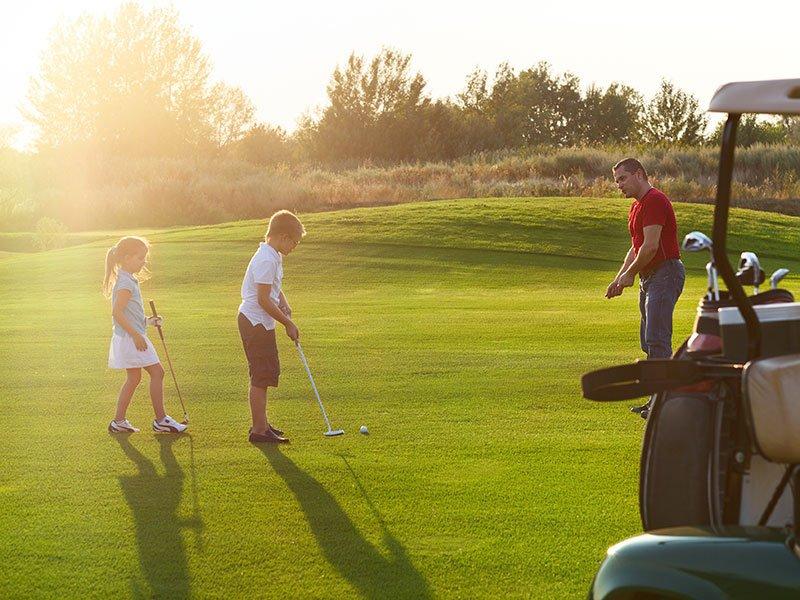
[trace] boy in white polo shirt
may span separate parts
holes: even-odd
[[[291,309],[281,288],[283,276],[282,256],[291,253],[306,233],[303,225],[293,213],[283,210],[272,215],[265,238],[249,262],[241,288],[242,301],[239,307],[238,326],[249,367],[250,382],[249,399],[252,421],[248,441],[255,443],[289,443],[282,431],[270,425],[267,416],[267,387],[277,387],[280,369],[275,333],[276,321],[285,327],[287,335],[295,342],[299,337],[299,330],[291,319]]]

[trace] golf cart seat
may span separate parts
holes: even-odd
[[[749,413],[753,439],[759,453],[770,461],[789,464],[800,463],[800,353],[752,361],[745,368],[743,375],[743,397]]]

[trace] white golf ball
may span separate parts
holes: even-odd
[[[359,430],[361,434],[365,434],[365,435],[369,433],[366,425],[362,425]]]

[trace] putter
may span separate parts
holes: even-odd
[[[321,400],[311,373],[305,356],[301,346],[299,340],[295,340],[295,344],[297,349],[302,363],[306,371],[324,419],[327,427],[327,431],[323,435],[330,437],[342,435],[345,433],[343,429],[332,430],[330,422]]]
[[[779,282],[789,273],[789,269],[785,268],[780,268],[773,273],[770,278],[771,289],[776,289]]]
[[[189,420],[186,409],[178,384],[168,351],[164,335],[160,325],[156,325],[159,335],[161,339],[165,354],[175,387],[183,410],[184,418],[182,424],[189,425]],[[158,317],[154,301],[150,299],[149,303],[154,317]]]
[[[713,252],[713,242],[708,236],[699,231],[693,231],[686,235],[682,243],[682,247],[685,251],[692,252],[696,252],[704,250],[708,250],[711,256],[711,261],[705,266],[708,274],[709,288],[708,298],[711,300],[719,301],[719,293],[718,274],[714,263]]]

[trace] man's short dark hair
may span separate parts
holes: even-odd
[[[625,158],[617,163],[613,168],[613,172],[621,168],[632,174],[635,174],[637,170],[641,170],[644,175],[645,179],[649,178],[644,167],[640,161],[634,158]]]

